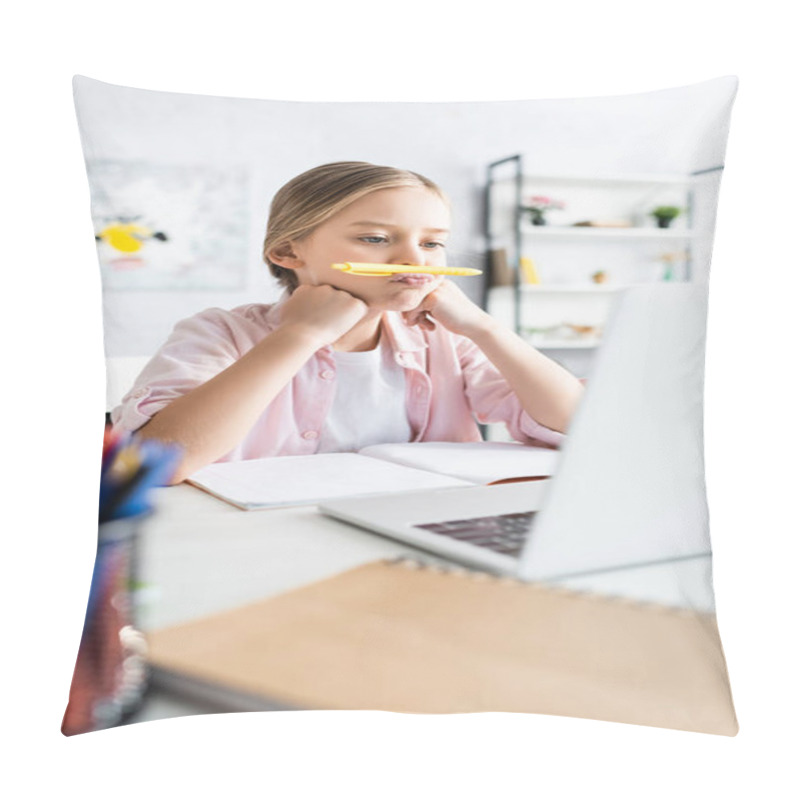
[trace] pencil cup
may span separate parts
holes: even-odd
[[[136,628],[134,600],[132,592],[137,576],[136,560],[139,531],[143,520],[148,514],[107,521],[99,526],[98,546],[83,631],[71,687],[69,701],[62,725],[62,733],[69,735],[107,728],[118,724],[139,707],[147,684],[146,645],[144,635]]]

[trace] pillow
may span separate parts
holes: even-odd
[[[74,88],[103,288],[109,423],[104,444],[98,553],[63,732],[71,735],[131,721],[225,710],[276,708],[371,708],[412,712],[524,711],[734,735],[737,727],[715,616],[702,463],[702,393],[705,308],[716,208],[736,79],[726,78],[649,94],[569,100],[449,103],[298,103],[151,92],[75,77]],[[494,538],[494,562],[482,569],[459,543],[444,562],[320,514],[307,504],[359,491],[352,465],[359,464],[371,491],[397,489],[410,464],[420,485],[461,482],[470,457],[508,467],[510,454],[537,457],[559,450],[553,477],[489,490],[508,513],[521,486],[532,504],[539,552],[527,545],[523,570]],[[176,435],[198,407],[172,404],[220,385],[214,378],[259,352],[292,361],[279,385],[222,444],[195,457],[193,438]],[[244,512],[225,502],[237,490],[253,496],[255,475],[285,496],[292,467],[318,476],[302,506]],[[339,304],[325,318],[325,335],[307,353],[273,335],[293,313],[305,318],[323,299]],[[399,269],[382,278],[328,271],[331,262],[391,264]],[[371,431],[371,442],[412,441],[399,449],[350,454],[353,431]],[[482,274],[430,276],[417,267],[444,268],[441,214],[453,215],[446,266]],[[367,336],[363,302],[383,309],[385,287],[415,301],[392,300]],[[353,221],[347,240],[331,240],[358,202],[384,218]],[[274,226],[293,212],[291,223],[262,252],[271,199],[288,184],[273,205]],[[525,469],[472,480],[544,478],[554,471],[526,464]],[[223,392],[205,402],[205,419],[230,421]],[[391,184],[363,183],[379,177],[367,164],[395,167]],[[150,428],[153,438],[136,432],[167,408],[184,409]],[[302,174],[328,189],[315,195],[294,180]],[[381,502],[413,510],[417,495]],[[490,515],[466,504],[461,517]],[[675,331],[675,347],[664,346],[666,331]],[[324,294],[327,281],[346,291]],[[293,275],[306,287],[292,295]]]

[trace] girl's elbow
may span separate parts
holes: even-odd
[[[568,403],[558,427],[559,432],[566,434],[582,401],[584,390],[581,384]]]
[[[173,486],[181,483],[202,466],[195,463],[196,459],[191,458],[185,443],[177,442],[173,436],[167,435],[164,431],[159,429],[159,424],[155,417],[136,431],[136,435],[143,439],[150,439],[170,448],[176,448],[180,455],[170,474],[163,481],[164,486]]]
[[[185,481],[189,477],[191,473],[187,471],[183,471],[179,468],[173,472],[173,474],[165,482],[165,486],[174,486],[179,484]]]
[[[177,466],[173,471],[167,485],[172,486],[177,485],[185,481],[201,468],[207,465],[207,462],[199,463],[194,459],[187,457],[183,457],[179,462]]]

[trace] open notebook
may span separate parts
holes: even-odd
[[[193,474],[188,482],[240,508],[247,510],[281,506],[311,504],[324,500],[382,493],[467,486],[546,477],[555,471],[559,455],[558,451],[544,447],[534,447],[511,443],[455,443],[431,442],[369,446],[356,453],[319,454],[308,456],[288,456],[212,464]]]

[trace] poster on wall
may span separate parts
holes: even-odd
[[[247,253],[248,179],[244,168],[178,165],[103,160],[90,162],[87,166],[92,186],[92,214],[103,285],[108,290],[218,290],[239,289],[244,286]]]

